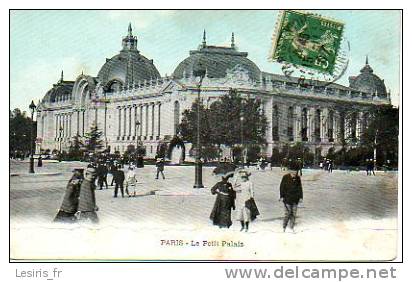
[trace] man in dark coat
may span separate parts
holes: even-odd
[[[107,167],[104,163],[100,163],[98,166],[97,172],[98,174],[98,182],[100,189],[101,190],[102,190],[104,185],[106,186],[106,189],[108,189],[107,177],[108,171]]]
[[[300,175],[301,176],[302,176],[303,162],[299,157],[296,162],[298,172]]]
[[[119,187],[122,195],[123,198],[124,196],[124,188],[123,183],[124,185],[125,176],[124,172],[121,168],[121,165],[118,165],[118,167],[114,174],[115,186],[114,197],[117,197]]]
[[[41,154],[38,158],[38,162],[37,166],[40,167],[42,167],[42,159]]]
[[[76,221],[75,215],[78,210],[78,206],[80,190],[80,187],[83,180],[83,169],[75,169],[73,175],[69,181],[67,185],[64,197],[60,208],[57,214],[54,219],[54,222],[59,222],[72,223]]]
[[[280,186],[280,199],[278,200],[283,200],[285,210],[285,214],[283,224],[284,233],[289,221],[290,223],[290,227],[294,232],[294,227],[298,203],[303,200],[303,192],[302,188],[301,179],[298,173],[299,168],[299,164],[295,163],[291,163],[289,166],[289,172],[283,176]]]
[[[235,200],[236,194],[233,189],[232,184],[228,182],[228,177],[222,177],[222,180],[216,184],[212,187],[211,192],[213,195],[217,194],[214,206],[210,215],[210,218],[213,222],[213,224],[218,226],[221,228],[228,228],[232,225],[231,216],[231,209],[235,210]]]
[[[85,173],[85,177],[82,183],[80,188],[79,203],[78,208],[77,217],[79,221],[91,221],[93,224],[98,222],[97,212],[98,208],[96,204],[95,191],[96,187],[95,186],[96,172],[96,168],[87,168]]]

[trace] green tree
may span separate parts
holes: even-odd
[[[376,148],[377,156],[377,162],[379,166],[383,165],[389,159],[393,165],[397,165],[398,159],[399,133],[399,109],[394,107],[391,104],[377,107],[371,111],[367,129],[361,137],[361,145],[369,151],[369,155],[373,155],[373,152]]]
[[[88,152],[93,153],[94,153],[102,148],[103,148],[103,140],[101,139],[103,134],[102,131],[99,130],[97,126],[93,124],[90,129],[90,132],[85,133],[85,148]]]
[[[214,147],[220,148],[221,144],[231,148],[233,157],[235,155],[233,149],[241,144],[260,145],[265,143],[265,136],[267,124],[267,120],[261,110],[261,100],[252,98],[244,98],[238,94],[235,90],[231,90],[229,94],[221,96],[218,100],[212,103],[208,110],[201,102],[199,110],[200,116],[200,135],[203,154],[210,152],[211,156],[216,154],[216,150],[203,150],[207,147],[210,149]],[[195,148],[197,144],[196,140],[197,132],[197,101],[194,102],[190,110],[183,111],[183,117],[179,129],[182,137],[184,141],[192,143]]]
[[[72,136],[72,141],[70,145],[68,154],[70,159],[77,160],[79,160],[82,156],[83,152],[82,152],[84,145],[82,142],[79,134],[76,134],[73,138]]]
[[[26,116],[26,112],[23,112],[17,108],[9,112],[9,126],[10,152],[19,151],[23,153],[27,153],[30,151],[32,142],[34,142],[36,135],[36,122],[32,121],[31,118]],[[29,139],[32,132],[32,140]]]

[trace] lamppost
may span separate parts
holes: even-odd
[[[30,148],[31,152],[30,157],[30,164],[29,173],[34,173],[34,142],[33,138],[34,122],[33,118],[34,116],[34,112],[36,108],[36,104],[35,106],[33,99],[31,103],[29,106],[29,107],[31,111],[31,124],[32,122],[30,129]]]
[[[204,186],[202,182],[202,164],[200,158],[201,149],[200,140],[200,95],[202,82],[205,76],[206,71],[202,70],[201,70],[194,76],[199,76],[200,78],[199,82],[197,86],[197,139],[196,157],[195,162],[195,182],[193,188],[204,188]]]
[[[60,126],[59,131],[59,153],[61,157],[62,151],[62,136],[63,130],[64,130],[62,126]]]
[[[138,130],[140,126],[141,123],[138,121],[136,121],[135,126],[136,147],[135,154],[136,152],[136,159],[138,154],[139,139],[137,135],[138,135]]]
[[[241,153],[242,163],[242,167],[243,169],[245,162],[244,149],[244,145],[243,128],[243,123],[244,119],[242,111],[241,113],[240,121],[241,131]]]

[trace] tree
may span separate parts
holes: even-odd
[[[373,152],[375,149],[377,154],[376,156],[378,165],[383,165],[387,160],[391,161],[393,165],[397,165],[398,159],[399,133],[399,109],[394,107],[391,105],[378,106],[370,112],[370,116],[367,128],[361,137],[361,146],[365,147],[373,156]]]
[[[267,124],[267,120],[261,110],[261,102],[259,99],[245,98],[241,97],[235,90],[231,90],[227,95],[222,96],[216,101],[212,103],[209,109],[206,109],[202,102],[199,108],[200,118],[200,135],[203,157],[207,158],[204,154],[210,152],[212,156],[206,156],[209,158],[216,155],[216,150],[211,149],[216,146],[218,149],[222,145],[229,147],[234,155],[233,148],[246,144],[248,146],[265,144],[265,136]],[[195,148],[197,144],[196,135],[197,137],[197,99],[193,104],[190,110],[184,111],[182,121],[179,127],[181,136],[185,142],[191,142]],[[211,150],[203,150],[207,147]]]
[[[261,101],[257,98],[244,98],[238,94],[236,90],[231,90],[228,95],[224,95],[217,101],[212,104],[210,108],[210,123],[212,126],[211,139],[216,144],[223,144],[231,148],[235,145],[240,144],[254,144],[265,144],[265,136],[267,125],[267,120],[261,110]],[[244,121],[240,121],[242,117]],[[242,132],[242,126],[243,128],[243,135]]]
[[[80,136],[81,135],[77,134],[71,139],[73,139],[69,148],[69,158],[77,160],[81,158],[82,156],[82,150],[84,145],[83,144],[80,138]]]
[[[95,152],[103,147],[103,142],[101,138],[103,133],[101,132],[103,131],[99,131],[97,125],[93,124],[90,129],[90,132],[87,132],[85,135],[85,146],[86,150],[90,153],[92,152],[95,153]]]
[[[9,128],[10,147],[10,152],[13,153],[17,151],[21,153],[25,154],[30,151],[32,142],[34,142],[36,135],[36,122],[32,121],[31,118],[26,116],[26,112],[22,112],[17,108],[9,112],[9,123],[10,129]],[[30,140],[31,132],[32,134],[32,140]]]

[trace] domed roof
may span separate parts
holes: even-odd
[[[145,56],[141,55],[137,48],[137,37],[132,35],[132,30],[130,24],[129,27],[128,34],[122,41],[123,49],[116,55],[110,59],[106,59],[106,63],[102,67],[98,73],[97,77],[103,86],[108,86],[113,82],[119,82],[124,86],[133,84],[139,81],[149,80],[159,78],[160,74],[154,65],[152,60],[147,59]]]
[[[350,87],[359,91],[376,94],[377,93],[378,97],[386,98],[387,94],[386,87],[383,79],[380,79],[377,75],[373,74],[373,70],[368,63],[368,58],[366,58],[366,63],[364,67],[360,71],[360,75],[356,76],[349,77]]]
[[[240,66],[248,72],[249,77],[253,80],[259,80],[261,71],[255,63],[247,58],[248,52],[238,52],[234,44],[234,39],[232,33],[232,43],[231,47],[222,47],[206,45],[206,38],[204,33],[203,43],[198,50],[190,51],[190,56],[182,61],[176,68],[173,73],[173,76],[178,79],[191,75],[198,76],[197,74],[207,72],[207,76],[211,78],[221,78],[226,77],[227,71],[232,69],[237,66]]]
[[[52,103],[57,101],[66,100],[70,99],[71,97],[74,84],[74,81],[64,81],[63,78],[63,70],[61,74],[61,78],[58,82],[58,83],[54,84],[52,88],[47,92],[42,100],[44,102]]]

